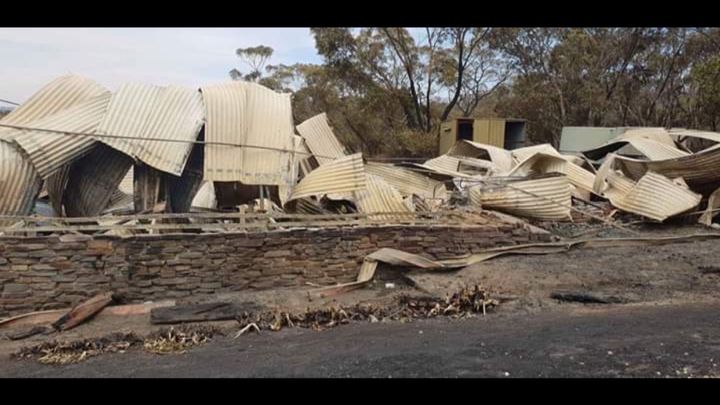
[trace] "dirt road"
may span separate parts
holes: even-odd
[[[720,359],[720,304],[640,306],[613,305],[593,308],[573,304],[531,316],[524,314],[495,314],[487,317],[460,321],[436,320],[408,323],[354,324],[320,332],[298,329],[244,336],[237,340],[222,338],[182,355],[157,356],[139,351],[97,357],[80,364],[67,366],[47,366],[25,361],[0,360],[0,376],[47,377],[390,377],[578,377],[596,376],[693,377],[720,376],[717,364]]]

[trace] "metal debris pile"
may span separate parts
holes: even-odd
[[[206,212],[266,213],[271,217],[245,221],[246,227],[275,221],[271,215],[291,214],[312,215],[364,214],[370,220],[388,222],[467,205],[542,221],[573,221],[580,217],[610,223],[615,211],[594,213],[587,203],[607,201],[616,209],[659,222],[691,211],[708,200],[700,221],[709,226],[720,202],[720,133],[680,129],[646,128],[623,129],[614,140],[578,154],[562,154],[548,144],[509,149],[460,139],[447,153],[420,163],[407,160],[392,164],[374,161],[348,149],[337,139],[324,112],[294,126],[290,96],[251,82],[233,81],[194,89],[126,83],[113,92],[89,79],[69,74],[54,80],[0,120],[0,216],[0,232],[23,232],[32,212],[62,233],[63,218],[82,217],[95,231],[124,235],[148,231],[142,226],[175,225],[174,231],[190,223],[224,223],[222,218],[140,218],[139,214]],[[133,214],[139,217],[118,219],[117,214]]]
[[[250,331],[260,332],[262,330],[278,331],[284,328],[292,328],[296,327],[323,330],[356,321],[380,322],[385,321],[407,321],[445,316],[453,318],[461,318],[470,317],[477,313],[485,314],[487,310],[498,305],[498,301],[490,298],[485,290],[478,285],[465,287],[443,299],[435,297],[421,297],[399,296],[393,305],[385,306],[378,306],[367,304],[356,304],[352,306],[340,306],[312,310],[308,309],[304,313],[294,314],[282,311],[270,311],[254,314],[246,312],[237,315],[236,319],[240,326],[236,338]]]

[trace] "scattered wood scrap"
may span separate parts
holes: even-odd
[[[169,307],[154,308],[150,311],[150,321],[154,324],[174,324],[188,322],[219,321],[224,320],[235,320],[236,316],[244,312],[261,310],[262,307],[252,302],[233,303],[229,302],[219,302],[215,303],[193,304],[178,305]]]
[[[63,331],[71,329],[86,321],[91,318],[111,303],[114,301],[113,292],[106,292],[97,295],[84,302],[78,304],[52,324],[53,328],[59,331]]]
[[[586,292],[554,292],[549,296],[553,299],[563,302],[574,302],[586,304],[605,304],[624,303],[628,301],[619,297],[611,296],[606,297]]]

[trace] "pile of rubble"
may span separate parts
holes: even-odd
[[[719,200],[720,173],[715,169],[720,161],[720,133],[654,128],[632,129],[598,148],[575,155],[562,154],[547,143],[510,150],[460,139],[446,154],[423,162],[404,162],[393,164],[369,161],[360,154],[349,151],[335,137],[324,112],[294,127],[290,95],[278,93],[255,83],[235,81],[193,89],[125,83],[115,93],[86,78],[70,75],[55,79],[0,121],[0,214],[5,232],[46,202],[51,217],[90,217],[107,215],[90,223],[135,225],[146,223],[138,219],[118,221],[111,214],[185,213],[193,211],[221,211],[316,215],[359,213],[372,220],[391,222],[404,216],[450,209],[462,205],[485,208],[542,221],[570,221],[579,216],[605,220],[615,213],[592,203],[607,200],[616,209],[659,222],[697,208],[705,196],[709,198],[708,209],[700,220],[709,225]]]

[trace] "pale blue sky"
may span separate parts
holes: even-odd
[[[0,98],[21,103],[42,86],[59,75],[74,73],[89,77],[114,91],[121,83],[136,81],[160,85],[172,84],[193,87],[229,79],[228,73],[232,68],[247,69],[235,55],[236,48],[262,44],[272,47],[275,51],[270,63],[321,63],[321,58],[316,52],[313,39],[308,28],[0,28]]]

